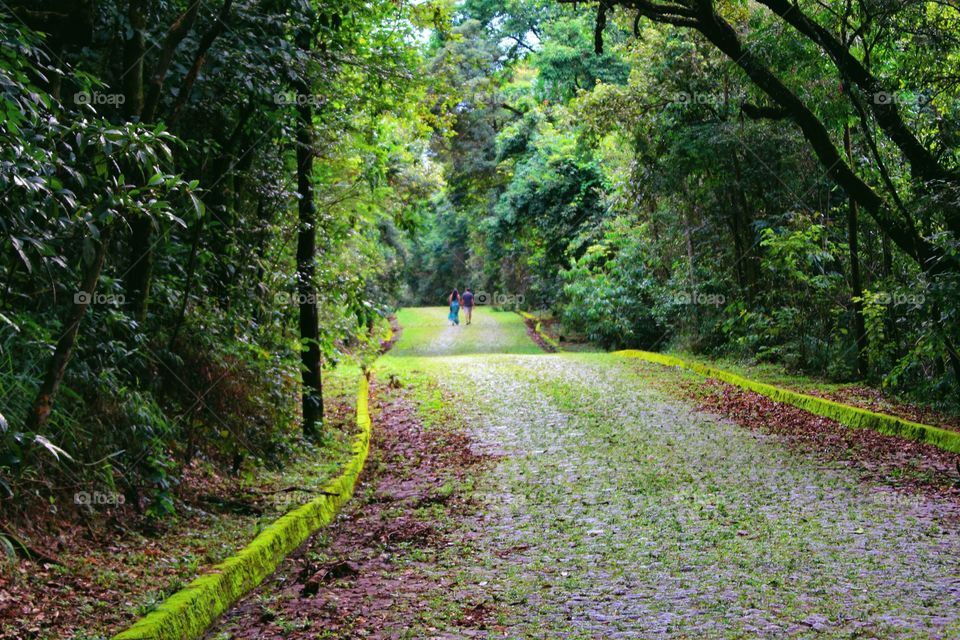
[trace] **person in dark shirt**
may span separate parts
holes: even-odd
[[[474,296],[469,286],[461,296],[465,320],[465,324],[471,324],[472,318],[472,312],[474,305]]]

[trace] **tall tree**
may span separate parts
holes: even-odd
[[[313,54],[317,30],[315,23],[317,16],[310,13],[297,38],[298,47],[306,54],[306,61],[295,82],[297,104],[296,137],[296,167],[298,199],[298,225],[296,263],[302,369],[302,399],[303,433],[309,437],[315,437],[322,426],[324,415],[318,305],[315,278],[317,221],[313,182],[314,178],[314,113],[311,105],[314,98],[309,77],[309,59]],[[339,15],[334,14],[333,19],[340,21]]]

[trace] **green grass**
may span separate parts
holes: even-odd
[[[149,638],[155,640],[200,637],[211,622],[276,569],[279,563],[316,531],[333,520],[340,506],[350,499],[368,452],[371,425],[367,410],[368,389],[367,380],[361,376],[359,383],[356,422],[359,431],[354,437],[353,455],[343,467],[341,474],[324,485],[322,494],[311,501],[290,511],[273,523],[235,555],[215,567],[215,571],[200,576],[183,589],[166,599],[158,606],[151,605],[137,614],[146,616],[115,637],[134,639]],[[187,563],[195,572],[200,560],[187,559]]]
[[[855,386],[869,386],[864,383],[840,382],[828,380],[824,378],[797,373],[789,372],[781,365],[773,363],[753,363],[731,358],[710,358],[684,351],[669,351],[665,353],[688,361],[722,369],[759,382],[787,388],[804,393],[818,392],[829,393]]]
[[[543,350],[528,337],[523,319],[513,312],[498,311],[488,307],[477,307],[474,312],[472,325],[465,325],[462,314],[460,326],[451,327],[447,317],[448,310],[442,306],[401,309],[396,316],[403,330],[400,340],[388,354],[387,359],[410,357],[453,356],[487,353],[540,354]]]

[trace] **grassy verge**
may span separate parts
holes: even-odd
[[[369,386],[366,377],[360,377],[356,418],[358,431],[353,440],[351,457],[344,465],[338,476],[325,483],[317,495],[301,506],[291,510],[265,528],[256,538],[237,553],[197,578],[127,630],[116,636],[114,640],[188,640],[200,637],[210,624],[240,598],[255,587],[266,577],[292,552],[321,527],[331,522],[342,505],[349,501],[368,454],[371,429],[368,407]]]
[[[926,404],[912,399],[890,396],[881,389],[862,382],[838,382],[816,377],[789,372],[781,365],[770,363],[751,363],[729,358],[708,358],[687,352],[669,351],[668,355],[696,364],[721,369],[745,378],[797,392],[827,399],[872,411],[891,415],[910,421],[923,423],[960,432],[960,412],[955,408]]]
[[[633,350],[626,350],[615,353],[622,356],[640,359],[668,366],[674,366],[690,370],[707,377],[716,379],[759,394],[769,398],[835,421],[849,427],[870,429],[877,432],[929,443],[943,450],[960,453],[960,433],[850,406],[812,395],[804,394],[746,378],[722,369],[684,360],[671,355]]]

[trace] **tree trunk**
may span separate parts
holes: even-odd
[[[204,225],[205,218],[201,217],[196,221],[191,245],[191,249],[186,270],[186,278],[183,290],[181,304],[169,342],[169,348],[173,348],[184,321],[190,295],[192,290],[195,273],[200,241]]]
[[[892,250],[889,237],[885,234],[882,234],[881,239],[882,265],[881,273],[883,278],[887,278],[891,276],[893,272],[893,265]]]
[[[299,321],[301,344],[303,434],[312,439],[323,425],[323,399],[317,294],[314,281],[316,253],[316,211],[312,181],[314,153],[313,144],[313,110],[310,102],[309,87],[305,79],[297,82],[298,103],[297,110],[298,117],[296,137],[297,146],[296,155],[299,200],[298,207],[299,224],[297,254],[297,289],[299,300]]]
[[[134,318],[140,323],[145,322],[148,308],[150,284],[153,270],[152,233],[153,221],[148,217],[140,215],[131,221],[130,262],[126,277],[126,287],[132,307]]]
[[[684,179],[683,186],[686,202],[682,208],[682,219],[688,263],[688,277],[690,289],[690,299],[691,315],[694,325],[694,332],[695,336],[699,336],[699,313],[697,301],[697,286],[695,268],[695,257],[692,234],[693,234],[692,224],[688,207],[695,207],[694,201]]]
[[[145,40],[147,1],[143,0],[129,0],[127,16],[132,30],[124,45],[124,74],[122,78],[125,100],[124,105],[126,116],[129,121],[138,120],[142,115],[145,103],[144,90],[144,58],[146,54]],[[128,302],[132,306],[134,317],[141,322],[145,320],[150,277],[152,273],[151,230],[152,225],[150,219],[139,217],[131,221],[131,243],[128,268],[124,279]],[[135,176],[128,174],[128,179],[136,180]],[[133,172],[133,166],[124,170]]]
[[[226,21],[232,6],[233,0],[225,0],[217,19],[204,35],[199,44],[194,56],[193,62],[181,85],[176,102],[171,111],[168,121],[171,127],[179,118],[181,112],[191,94],[194,84],[205,61],[206,55],[215,40],[223,31],[226,27]]]
[[[659,226],[656,215],[657,207],[656,199],[652,195],[645,198],[647,208],[648,212],[650,229],[655,246],[659,249],[661,240]],[[669,279],[669,271],[663,263],[663,260],[658,260],[655,268],[655,272],[660,282],[663,283]]]
[[[165,37],[164,43],[160,50],[159,57],[150,79],[150,89],[144,104],[142,117],[145,122],[152,122],[156,115],[167,72],[172,63],[176,49],[192,28],[199,11],[201,0],[192,0],[186,10],[169,28]]]
[[[64,325],[64,331],[57,343],[27,422],[29,431],[36,433],[44,429],[52,412],[55,399],[74,349],[80,324],[95,294],[98,280],[104,264],[111,230],[107,228],[102,232],[97,249],[92,261],[85,270],[80,289],[75,296],[74,301]]]
[[[124,105],[127,118],[131,120],[141,117],[144,106],[144,57],[146,53],[144,32],[146,28],[146,0],[129,0],[127,16],[132,30],[124,45],[123,63],[125,71],[122,80],[125,100]]]
[[[847,215],[847,224],[850,267],[852,304],[854,312],[854,333],[857,352],[857,372],[859,377],[865,377],[868,372],[867,349],[867,340],[862,299],[863,291],[862,287],[858,243],[858,215],[859,211],[857,202],[851,197],[848,202]],[[849,162],[853,164],[852,144],[849,124],[844,129],[844,142],[846,154]]]
[[[742,285],[747,302],[752,302],[759,277],[757,271],[753,248],[752,235],[749,231],[750,214],[749,207],[745,191],[741,164],[736,149],[733,153],[733,162],[735,182],[732,189],[733,209],[734,237],[737,251],[738,271],[742,271],[743,281]]]

